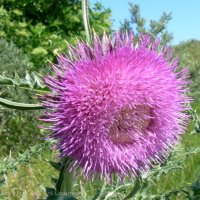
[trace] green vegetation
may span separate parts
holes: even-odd
[[[77,42],[77,39],[85,38],[85,34],[82,19],[81,0],[53,1],[46,0],[44,1],[37,0],[37,1],[28,0],[17,1],[9,0],[0,0],[0,67],[1,75],[5,74],[6,77],[18,79],[26,76],[26,82],[30,81],[26,73],[37,72],[44,74],[50,73],[50,69],[48,61],[54,61],[56,64],[56,55],[60,52],[64,52],[67,48],[66,41],[73,44]],[[0,136],[1,154],[8,154],[11,149],[14,152],[24,151],[29,145],[33,145],[40,141],[43,136],[40,129],[37,126],[38,122],[39,111],[26,112],[2,108],[0,115]],[[105,9],[100,3],[96,3],[93,8],[89,9],[91,26],[97,33],[102,34],[104,29],[108,34],[111,30],[111,23],[110,19],[111,11],[110,9]],[[39,91],[32,90],[20,89],[15,83],[15,87],[7,87],[4,83],[0,89],[0,94],[2,98],[6,98],[14,101],[26,103],[32,103],[37,102],[35,93]],[[18,76],[15,75],[16,72]]]
[[[192,184],[196,182],[199,175],[200,167],[200,137],[199,133],[191,134],[191,132],[194,128],[195,124],[191,123],[186,134],[183,137],[180,145],[178,145],[168,162],[167,166],[156,168],[149,173],[156,174],[145,179],[149,180],[145,190],[140,191],[137,193],[138,199],[142,199],[141,194],[144,199],[161,199],[161,195],[176,190],[183,189],[187,191]],[[22,198],[30,200],[38,198],[45,198],[46,194],[45,191],[45,187],[53,187],[53,183],[51,179],[58,177],[58,173],[48,162],[48,160],[57,160],[57,156],[54,151],[50,151],[48,146],[39,153],[39,157],[37,156],[33,157],[27,165],[23,164],[20,164],[15,172],[8,173],[7,182],[2,188],[5,199],[13,200],[17,200]],[[83,180],[79,175],[76,179],[74,191],[74,195],[77,199],[90,200],[96,195],[98,190],[101,190],[101,199],[104,199],[109,196],[108,200],[121,199],[133,189],[134,182],[126,180],[120,187],[120,183],[112,186],[109,184],[104,185],[103,181],[96,180],[95,182]],[[187,199],[184,193],[179,193],[176,198],[172,196],[170,199],[184,200]],[[197,152],[192,150],[198,148]],[[200,107],[198,107],[198,112],[200,111]]]
[[[140,14],[140,9],[139,5],[131,3],[129,3],[130,10],[129,8],[130,14],[130,19],[125,19],[121,24],[120,30],[124,32],[125,31],[132,31],[134,30],[138,32],[136,33],[149,33],[154,37],[160,37],[161,39],[161,43],[164,44],[171,42],[172,38],[173,40],[173,35],[167,31],[167,25],[168,23],[171,19],[171,13],[168,13],[168,14],[164,12],[158,21],[152,20],[150,20],[150,23],[148,27],[146,24],[146,20]]]
[[[31,62],[34,63],[32,70],[38,70],[42,68],[47,64],[47,60],[53,61],[58,53],[62,52],[67,49],[66,41],[73,44],[79,39],[85,38],[84,28],[82,18],[81,0],[52,0],[54,1],[46,0],[23,0],[19,1],[7,0],[0,0],[0,36],[10,42],[11,41],[21,48],[25,53],[30,55]],[[105,9],[100,3],[96,3],[94,7],[89,10],[91,26],[98,34],[102,34],[104,31],[111,32],[111,23],[110,19],[111,13],[111,9]]]
[[[196,40],[189,40],[191,41],[187,41],[180,44],[175,47],[175,50],[177,54],[180,58],[180,64],[189,68],[192,81],[190,85],[191,95],[194,99],[194,101],[198,101],[200,98],[200,52],[200,41]]]
[[[1,154],[9,154],[10,149],[11,150],[16,153],[27,148],[30,145],[37,144],[42,136],[38,127],[37,126],[38,120],[37,120],[39,112],[38,111],[28,112],[23,112],[23,111],[1,108],[0,119],[0,138],[1,151],[0,149]],[[16,72],[24,77],[26,75],[26,71],[29,71],[33,64],[30,60],[30,57],[24,54],[22,50],[17,47],[13,42],[9,43],[4,39],[0,39],[0,71],[7,76],[13,78]],[[6,85],[2,85],[0,88],[0,93],[2,98],[6,98],[14,100],[20,102],[24,102],[31,103],[36,102],[34,96],[34,92],[30,90],[21,90],[16,87],[6,87]]]
[[[27,73],[38,72],[44,74],[48,73],[49,69],[47,64],[47,60],[56,62],[55,55],[60,52],[64,52],[67,47],[65,40],[71,43],[76,43],[76,39],[85,38],[85,34],[82,20],[81,1],[79,0],[56,1],[24,0],[20,1],[12,0],[0,0],[0,72],[0,83],[5,82],[0,89],[0,96],[20,102],[33,103],[37,102],[35,95],[46,89],[35,75],[28,76]],[[58,178],[58,172],[49,164],[49,160],[58,161],[58,153],[50,149],[50,145],[41,140],[46,134],[37,127],[38,122],[39,111],[17,111],[0,107],[0,151],[1,155],[0,160],[0,199],[17,200],[32,200],[46,197],[46,191],[45,187],[54,187],[53,178]],[[162,166],[157,166],[150,172],[154,176],[143,178],[145,189],[137,193],[138,199],[142,199],[139,195],[143,195],[143,199],[161,199],[161,195],[171,192],[174,194],[169,198],[180,200],[188,199],[183,191],[176,194],[176,190],[180,190],[189,191],[192,196],[199,194],[200,189],[196,188],[196,194],[190,187],[192,183],[195,183],[200,175],[200,155],[199,151],[200,141],[200,104],[199,100],[200,94],[200,41],[194,40],[190,40],[175,46],[175,53],[180,56],[180,65],[189,67],[192,81],[190,94],[194,99],[192,106],[196,113],[186,133],[166,164]],[[135,182],[125,181],[124,184],[116,183],[112,185],[106,184],[98,180],[94,182],[90,181],[85,181],[79,174],[75,182],[74,195],[77,199],[85,200],[96,199],[95,195],[99,193],[99,199],[122,199],[131,191],[134,186]],[[171,15],[164,13],[158,22],[151,20],[148,31],[145,27],[145,19],[140,16],[139,6],[130,4],[131,17],[130,21],[126,19],[121,28],[123,30],[132,30],[136,27],[137,32],[149,32],[157,36],[161,36],[164,42],[170,42],[172,35],[167,32],[166,27],[167,23],[171,19]],[[91,26],[100,36],[104,30],[109,33],[111,32],[110,9],[105,9],[101,4],[97,3],[94,8],[90,8],[90,18]],[[22,83],[23,88],[17,87]],[[200,197],[196,197],[192,200],[200,199]],[[32,90],[26,90],[29,86]],[[9,87],[13,84],[16,87]],[[3,72],[6,76],[1,76]],[[30,146],[34,146],[33,148],[29,149]],[[19,76],[14,73],[16,71]]]

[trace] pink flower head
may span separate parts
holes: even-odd
[[[188,69],[179,70],[178,60],[173,57],[173,50],[165,46],[161,46],[158,39],[153,41],[149,35],[142,35],[135,39],[132,33],[124,35],[117,33],[112,38],[108,38],[105,33],[102,39],[95,35],[93,47],[81,42],[75,47],[69,46],[69,56],[65,55],[58,56],[58,64],[52,66],[54,70],[55,75],[46,77],[45,82],[52,92],[42,97],[43,105],[47,108],[41,120],[52,123],[49,127],[53,133],[49,137],[58,140],[57,147],[60,151],[62,157],[69,157],[75,160],[70,170],[81,168],[85,177],[89,177],[98,174],[103,177],[111,177],[113,173],[117,173],[122,178],[128,174],[136,175],[150,168],[154,162],[162,162],[168,154],[174,144],[179,140],[180,136],[185,130],[188,117],[185,111],[189,109],[188,102],[191,100],[186,96],[188,80]]]

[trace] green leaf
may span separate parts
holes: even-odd
[[[41,47],[36,47],[38,48],[34,48],[31,53],[31,54],[36,55],[38,55],[43,56],[48,54],[48,52],[45,48]]]
[[[95,195],[92,199],[93,200],[97,200],[97,199],[100,195],[101,190],[97,190],[96,194]]]
[[[14,78],[10,78],[5,75],[6,74],[0,75],[0,86],[10,86],[19,87],[19,88],[31,90],[37,93],[49,92],[48,91],[48,90],[46,86],[45,86],[43,82],[40,78],[41,75],[34,73],[30,74],[26,72],[26,74],[25,78],[20,78],[18,74],[16,72]]]
[[[141,189],[141,185],[140,180],[138,177],[135,182],[135,184],[133,188],[129,194],[124,198],[122,199],[125,200],[129,199],[133,197],[134,197],[135,194]]]
[[[0,97],[0,104],[8,108],[23,110],[33,110],[40,109],[44,109],[44,107],[39,104],[32,104],[20,103],[11,101]]]
[[[79,185],[80,185],[81,199],[83,200],[87,200],[87,194],[85,190],[81,181],[81,179]]]
[[[61,167],[61,162],[57,162],[49,161],[50,165],[57,170],[60,171],[62,166]]]
[[[54,184],[57,184],[58,180],[59,179],[53,178],[51,178],[51,182]]]
[[[14,9],[13,12],[14,13],[19,16],[23,15],[23,12],[22,11],[18,9]]]

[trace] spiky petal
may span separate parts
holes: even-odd
[[[173,54],[173,50],[165,46],[161,46],[158,39],[153,41],[149,35],[142,35],[135,40],[133,34],[129,34],[123,35],[117,32],[116,35],[109,39],[105,33],[101,41],[98,36],[94,35],[94,44],[92,47],[84,43],[78,43],[77,47],[69,46],[69,56],[65,55],[58,56],[58,64],[53,66],[55,76],[49,76],[45,78],[46,85],[51,89],[52,93],[43,96],[43,105],[47,108],[41,120],[51,123],[50,129],[53,133],[50,137],[58,140],[57,148],[59,149],[62,157],[70,157],[74,160],[74,164],[70,168],[81,167],[84,174],[87,177],[99,174],[104,177],[111,177],[112,173],[117,173],[121,178],[131,173],[136,176],[142,171],[149,169],[154,161],[161,162],[167,155],[171,148],[179,139],[181,134],[184,133],[188,117],[185,111],[189,109],[187,105],[190,99],[186,96],[188,80],[188,69],[179,70],[178,61],[176,58],[172,58]]]

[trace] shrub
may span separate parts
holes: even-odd
[[[26,112],[15,110],[8,109],[4,108],[1,108],[0,119],[0,138],[1,151],[8,153],[10,149],[14,149],[13,153],[21,150],[32,144],[35,144],[41,136],[40,132],[36,125],[37,121],[37,116],[38,112],[34,111],[35,112]],[[31,68],[32,64],[29,57],[23,53],[21,49],[17,48],[13,43],[8,43],[5,39],[0,39],[0,71],[5,73],[8,76],[13,78],[15,70],[20,76],[25,76],[25,71]],[[33,91],[25,91],[27,90],[22,91],[16,88],[1,86],[0,91],[1,97],[5,97],[5,98],[14,100],[20,102],[34,102],[33,95]]]

